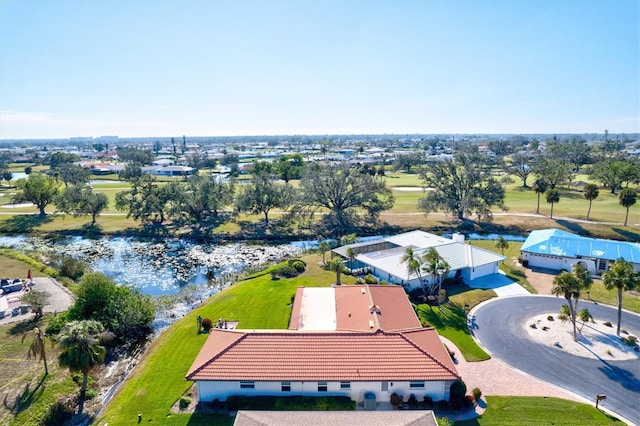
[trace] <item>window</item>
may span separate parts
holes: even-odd
[[[240,388],[243,389],[253,389],[255,388],[255,384],[254,381],[240,381]]]
[[[410,389],[423,389],[425,388],[425,384],[424,381],[410,381]]]
[[[285,381],[281,382],[281,391],[284,392],[290,392],[291,390],[291,383],[288,381]]]
[[[328,388],[327,386],[327,382],[325,381],[319,381],[318,384],[318,392],[327,392]]]
[[[351,385],[350,382],[346,381],[342,381],[344,382],[340,382],[340,389],[347,390],[351,389]]]

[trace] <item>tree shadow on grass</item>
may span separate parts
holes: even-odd
[[[448,302],[437,308],[432,308],[425,304],[418,307],[419,316],[421,320],[438,329],[443,329],[448,328],[462,331],[467,334],[470,334],[467,325],[467,319],[463,307],[453,302]]]
[[[620,235],[631,241],[640,241],[640,233],[632,231],[633,230],[623,228],[615,227],[611,229]]]
[[[15,324],[9,328],[8,333],[10,335],[21,335],[30,331],[37,327],[43,326],[41,319],[36,320],[34,319],[30,319],[28,320],[20,321]]]
[[[37,400],[42,394],[46,388],[44,384],[46,377],[44,374],[34,389],[31,389],[31,383],[27,383],[21,392],[16,396],[14,401],[9,401],[9,394],[5,395],[3,402],[4,407],[6,408],[14,414],[17,414],[29,408],[33,402]]]
[[[27,233],[31,231],[35,228],[53,220],[50,216],[30,215],[18,215],[8,219],[0,224],[0,232],[9,234],[22,233]]]
[[[557,224],[564,227],[568,229],[572,232],[582,236],[591,237],[591,232],[588,232],[590,231],[584,229],[579,223],[571,222],[564,220],[556,220]]]

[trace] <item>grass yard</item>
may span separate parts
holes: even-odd
[[[466,361],[470,362],[483,361],[491,358],[473,339],[467,326],[467,319],[463,304],[467,303],[471,308],[482,301],[495,297],[495,293],[490,290],[483,290],[475,289],[451,297],[450,301],[438,307],[425,304],[417,305],[417,313],[420,320],[423,324],[427,324],[437,329],[438,333],[452,341],[462,353],[462,355]]]
[[[79,387],[72,379],[68,370],[59,367],[57,361],[57,350],[47,342],[46,347],[49,371],[49,375],[45,377],[43,363],[27,358],[28,349],[33,337],[29,335],[22,344],[22,336],[37,326],[43,327],[49,317],[47,316],[38,322],[26,321],[0,326],[0,394],[4,402],[0,407],[0,424],[7,425],[38,425],[61,395],[71,394],[78,391]]]
[[[535,397],[517,397],[487,396],[487,410],[476,419],[464,421],[455,421],[454,426],[508,426],[517,425],[553,426],[615,425],[623,425],[623,422],[587,404],[555,398]]]
[[[211,416],[200,416],[185,414],[171,414],[170,408],[192,385],[183,378],[208,335],[197,333],[197,315],[214,320],[218,318],[239,322],[239,327],[246,329],[287,329],[291,310],[291,302],[298,286],[328,286],[335,281],[335,273],[316,267],[321,256],[314,254],[302,258],[311,267],[299,278],[272,280],[268,269],[253,275],[233,285],[204,302],[202,306],[192,311],[179,320],[153,343],[143,361],[136,368],[131,376],[97,419],[96,424],[130,424],[137,420],[138,413],[142,412],[144,421],[173,425],[215,424],[232,425],[234,420],[225,415]],[[343,283],[355,283],[354,277],[343,276]]]

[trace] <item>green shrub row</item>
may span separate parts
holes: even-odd
[[[226,401],[226,407],[228,411],[247,410],[270,410],[293,411],[328,411],[355,410],[355,402],[351,400],[348,396],[321,396],[319,397],[311,396],[229,396]]]
[[[40,262],[39,261],[28,256],[13,250],[5,248],[0,248],[0,254],[15,260],[26,263],[33,268],[51,277],[56,278],[58,275],[58,271],[55,270]]]

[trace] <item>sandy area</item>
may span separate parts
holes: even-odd
[[[523,325],[529,337],[537,342],[555,349],[564,351],[573,355],[595,359],[618,360],[640,359],[640,352],[635,351],[631,346],[625,344],[616,334],[616,324],[610,327],[597,320],[582,325],[581,321],[577,321],[578,340],[574,341],[571,321],[560,321],[555,314],[549,313],[532,317]],[[629,335],[621,334],[622,338]],[[553,318],[552,322],[548,317]]]

